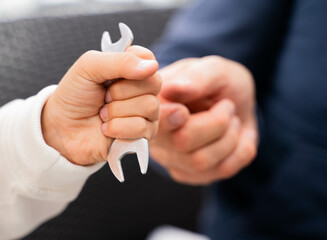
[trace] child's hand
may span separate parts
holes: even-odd
[[[108,151],[114,138],[144,138],[151,139],[157,130],[158,122],[159,104],[155,96],[160,91],[161,79],[157,72],[158,64],[154,59],[153,54],[145,48],[133,46],[123,53],[104,53],[96,51],[89,51],[80,57],[63,77],[56,90],[46,103],[42,113],[42,129],[45,141],[73,163],[81,165],[88,165],[106,160]],[[110,86],[108,91],[103,85],[105,81],[119,79]],[[105,97],[109,95],[109,91],[113,101],[105,105]],[[99,112],[102,107],[101,118]]]
[[[157,73],[143,80],[122,79],[115,82],[108,88],[105,99],[106,103],[100,111],[100,116],[104,123],[102,126],[103,133],[108,137],[123,139],[134,139],[143,137],[149,140],[151,140],[156,133],[158,128],[159,108],[160,103],[156,96],[159,92],[161,88],[161,80],[160,75]],[[126,51],[131,52],[145,59],[154,60],[154,56],[150,51],[146,51],[142,48],[133,46]]]

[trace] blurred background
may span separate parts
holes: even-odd
[[[54,16],[97,13],[111,12],[115,12],[123,10],[134,10],[148,8],[160,8],[179,7],[193,0],[0,0],[0,21],[5,21],[31,17]]]

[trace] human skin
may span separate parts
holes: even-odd
[[[47,144],[57,150],[72,163],[79,165],[89,165],[106,160],[108,151],[115,138],[123,139],[146,138],[150,141],[156,133],[158,128],[159,108],[159,101],[156,96],[159,92],[161,87],[161,76],[157,73],[158,64],[150,50],[137,46],[132,46],[123,53],[104,53],[96,51],[88,51],[78,59],[63,77],[54,93],[48,99],[43,109],[41,121],[43,136]],[[108,89],[103,85],[109,80],[114,80]]]
[[[254,80],[249,71],[242,65],[218,56],[210,56],[202,58],[191,58],[178,61],[160,70],[163,80],[162,90],[159,96],[161,103],[159,133],[151,142],[150,149],[151,156],[159,163],[168,170],[172,178],[179,182],[194,185],[206,185],[216,181],[232,177],[245,167],[249,165],[256,155],[257,149],[257,126],[255,114],[255,101]]]

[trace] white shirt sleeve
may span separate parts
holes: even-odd
[[[41,114],[43,106],[47,99],[56,88],[56,86],[51,86],[40,91],[37,95],[24,100],[15,100],[0,108],[0,239],[12,239],[22,237],[29,233],[43,222],[61,213],[69,203],[77,197],[88,177],[102,167],[105,163],[101,163],[86,167],[75,165],[60,155],[60,153],[46,144],[43,138],[41,127]]]

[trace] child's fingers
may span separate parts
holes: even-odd
[[[141,46],[135,45],[132,46],[126,49],[126,52],[129,52],[134,54],[139,57],[143,59],[151,60],[155,60],[155,56],[154,56],[153,52],[148,49]]]
[[[97,51],[92,50],[87,52],[80,57],[74,64],[69,71],[69,77],[78,81],[84,80],[101,84],[108,80],[111,80],[121,78],[138,80],[142,80],[151,76],[158,70],[158,64],[156,60],[151,60],[143,59],[130,52],[118,53],[104,53]]]
[[[143,80],[144,81],[126,80],[128,79],[120,80],[118,81],[113,84],[107,89],[106,100],[107,103],[111,101],[112,100],[122,100],[129,99],[134,97],[143,95],[147,94],[151,94],[155,95],[159,94],[160,90],[161,90],[162,80],[160,74],[157,73],[152,76]]]
[[[158,99],[153,95],[149,94],[130,99],[121,101],[114,101],[108,104],[104,105],[100,111],[100,115],[101,119],[105,122],[109,121],[114,118],[121,118],[126,117],[137,116],[142,117],[149,121],[154,121],[158,120],[159,116],[159,112],[160,104]]]
[[[148,121],[141,117],[129,117],[127,118],[115,118],[107,122],[103,123],[102,127],[102,131],[105,136],[113,138],[124,139],[130,139],[145,138],[150,140],[154,137],[157,132],[158,128],[158,121],[152,122]]]

